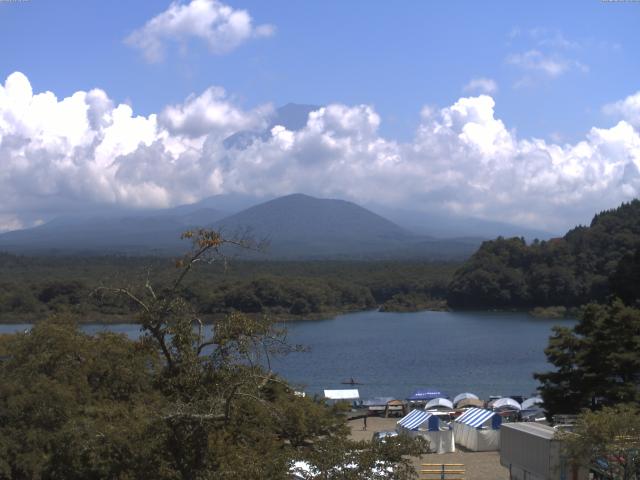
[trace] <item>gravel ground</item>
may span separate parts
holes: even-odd
[[[509,480],[509,471],[500,465],[499,452],[478,452],[460,451],[456,445],[456,452],[445,454],[432,454],[424,455],[414,460],[417,470],[430,467],[420,467],[420,463],[457,463],[464,464],[466,472],[464,476],[458,477],[467,480]],[[390,418],[368,417],[367,422],[367,430],[363,431],[363,419],[349,421],[351,436],[354,440],[370,440],[375,431],[395,430],[397,418]],[[435,479],[440,478],[433,475],[421,475],[420,479]]]

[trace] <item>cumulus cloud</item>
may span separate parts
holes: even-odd
[[[160,122],[173,134],[180,134],[194,138],[216,131],[225,137],[239,130],[256,129],[266,127],[266,120],[273,112],[272,105],[264,105],[250,112],[243,111],[236,106],[227,97],[225,90],[219,87],[210,87],[198,96],[192,95],[183,103],[166,107],[160,116]]]
[[[42,218],[41,214],[81,206],[115,205],[139,207],[162,207],[195,201],[209,195],[235,192],[262,195],[278,195],[299,192],[422,210],[466,214],[561,231],[579,221],[587,221],[593,213],[638,196],[640,192],[640,133],[628,117],[610,128],[592,128],[579,143],[561,145],[534,138],[521,138],[495,115],[495,101],[489,94],[461,98],[448,107],[422,109],[420,124],[412,141],[401,143],[382,137],[379,131],[381,118],[370,105],[328,105],[310,113],[305,127],[294,132],[276,124],[267,135],[258,135],[244,147],[225,147],[224,139],[236,130],[270,125],[271,107],[265,106],[250,110],[240,108],[223,90],[213,87],[178,104],[169,106],[156,115],[139,116],[128,105],[115,105],[104,91],[79,92],[59,100],[52,92],[34,93],[26,76],[14,72],[0,88],[0,228],[5,230],[29,224],[28,218]]]
[[[624,99],[604,106],[603,109],[604,113],[615,116],[621,117],[633,125],[637,128],[640,127],[640,91],[634,94],[629,96]]]
[[[489,78],[480,77],[478,78],[474,78],[467,83],[463,88],[463,92],[468,93],[478,93],[495,94],[498,90],[498,86],[496,81]]]
[[[237,10],[216,0],[192,0],[189,4],[173,2],[168,9],[149,20],[145,25],[134,31],[125,39],[125,43],[140,50],[149,62],[158,62],[164,59],[166,43],[172,41],[184,44],[190,39],[195,38],[205,42],[211,54],[224,54],[233,50],[251,38],[266,37],[275,34],[275,27],[268,24],[254,26],[252,18],[246,10]]]

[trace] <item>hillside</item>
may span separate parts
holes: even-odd
[[[479,246],[481,238],[435,239],[410,232],[383,217],[353,203],[341,200],[320,199],[300,194],[292,194],[247,207],[257,201],[257,197],[241,195],[227,195],[211,197],[192,205],[186,205],[164,210],[137,212],[113,212],[109,215],[62,218],[34,228],[10,232],[0,235],[0,251],[31,254],[80,254],[175,255],[183,252],[189,246],[179,238],[184,230],[204,227],[221,229],[228,238],[247,230],[256,240],[267,239],[271,246],[262,254],[251,254],[245,251],[233,252],[246,258],[265,259],[356,259],[365,260],[388,259],[422,259],[457,260],[467,258]]]
[[[617,208],[596,214],[588,227],[581,226],[573,229],[561,238],[527,244],[521,238],[499,239],[483,243],[479,250],[456,272],[449,287],[448,304],[455,308],[526,308],[540,306],[577,306],[592,301],[602,301],[612,293],[611,281],[621,267],[621,258],[631,258],[640,245],[640,201],[634,200]]]
[[[380,216],[353,203],[341,200],[320,199],[300,194],[294,194],[275,199],[247,209],[215,223],[214,227],[232,235],[249,227],[255,237],[268,239],[270,243],[269,256],[286,257],[310,256],[314,257],[350,255],[360,255],[366,252],[388,252],[419,240],[418,237]]]
[[[111,253],[144,254],[175,252],[184,250],[185,244],[180,239],[180,234],[187,229],[210,223],[224,216],[219,210],[204,207],[180,212],[166,211],[104,216],[61,218],[37,227],[9,232],[0,236],[0,250],[18,253]]]

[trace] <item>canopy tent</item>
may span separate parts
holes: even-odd
[[[455,396],[452,402],[455,407],[461,401],[467,399],[474,399],[478,401],[479,397],[472,393],[466,392],[465,393],[461,393]]]
[[[485,406],[485,402],[479,399],[467,398],[469,399],[464,399],[459,401],[456,406],[458,408],[464,408],[471,407],[484,408]]]
[[[453,426],[453,430],[456,443],[472,451],[489,451],[498,450],[500,445],[500,427],[502,419],[498,413],[493,411],[479,408],[471,408],[454,420]]]
[[[434,409],[441,407],[443,407],[449,409],[453,409],[453,404],[450,400],[443,398],[436,398],[427,402],[426,407],[425,405],[425,410]]]
[[[448,425],[441,425],[440,419],[436,415],[420,410],[413,410],[397,422],[396,431],[400,434],[407,435],[414,438],[419,436],[425,438],[429,443],[431,451],[437,453],[449,453],[455,451],[453,432]]]
[[[391,414],[395,414],[393,415],[399,414],[404,416],[408,407],[406,403],[400,400],[395,399],[387,402],[384,413],[386,418]]]
[[[360,398],[358,389],[342,389],[340,390],[324,390],[324,397],[329,400],[356,400]]]
[[[533,397],[524,401],[521,405],[521,409],[524,410],[532,409],[538,407],[543,404],[543,399],[539,397]]]
[[[448,398],[448,396],[442,392],[437,390],[423,389],[418,389],[410,396],[406,400],[415,402],[424,401],[428,401],[435,398]]]
[[[517,410],[521,410],[522,408],[520,404],[514,399],[508,397],[504,397],[494,401],[490,406],[495,410],[502,409]]]

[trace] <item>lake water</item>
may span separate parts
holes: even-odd
[[[397,313],[371,311],[342,315],[330,320],[287,322],[288,338],[291,343],[307,345],[310,351],[291,354],[272,362],[274,369],[291,382],[311,393],[320,393],[323,389],[358,388],[362,398],[381,396],[405,398],[418,388],[430,388],[444,391],[452,397],[458,393],[468,391],[473,392],[486,399],[490,395],[528,395],[535,391],[537,384],[531,374],[549,369],[544,352],[553,325],[573,326],[573,321],[535,319],[523,313],[435,312]],[[136,338],[140,331],[138,325],[121,324],[117,325],[87,325],[82,328],[89,333],[107,329]],[[0,325],[0,332],[22,331],[30,325]],[[355,387],[340,384],[351,378],[363,384]]]

